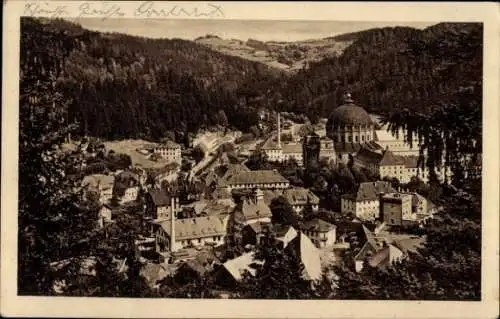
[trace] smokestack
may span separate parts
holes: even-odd
[[[176,247],[175,224],[175,219],[176,221],[175,214],[175,205],[176,203],[175,196],[172,195],[171,198],[171,203],[170,208],[171,214],[170,218],[171,224],[171,231],[170,242],[171,240],[170,246],[170,250],[171,252],[175,252],[176,251]]]
[[[279,111],[277,117],[278,133],[278,147],[281,148],[281,128],[280,119],[280,115]]]

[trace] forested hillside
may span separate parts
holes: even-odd
[[[473,24],[441,23],[422,30],[404,27],[374,29],[341,36],[337,39],[355,41],[338,57],[323,60],[312,65],[281,84],[280,91],[284,100],[283,109],[298,112],[304,111],[311,117],[328,115],[332,109],[342,103],[341,96],[347,89],[351,92],[356,102],[370,111],[385,114],[397,109],[423,110],[439,101],[452,99],[461,91],[468,89],[481,89],[482,73],[482,24]],[[481,94],[476,91],[479,100]]]
[[[70,102],[68,121],[78,120],[82,134],[111,138],[138,137],[160,138],[169,130],[194,131],[206,126],[230,123],[245,131],[257,122],[255,110],[238,102],[247,98],[245,90],[237,90],[241,87],[252,87],[254,83],[261,83],[280,75],[262,64],[222,54],[192,42],[178,39],[148,39],[118,34],[106,34],[84,30],[80,26],[61,20],[39,20],[23,17],[21,49],[23,54],[35,57],[42,56],[52,47],[64,47],[64,54],[57,56],[60,71],[56,85]],[[41,62],[42,68],[50,69]]]
[[[257,108],[264,106],[308,115],[311,120],[327,117],[334,108],[342,103],[341,96],[348,89],[356,102],[370,111],[389,116],[397,110],[427,111],[437,104],[454,103],[464,91],[471,96],[475,105],[481,105],[482,62],[482,24],[441,23],[423,30],[404,27],[373,29],[335,37],[336,41],[353,41],[340,56],[321,60],[290,76],[260,63],[217,52],[204,45],[178,39],[149,39],[117,34],[106,34],[89,31],[63,20],[38,20],[27,18],[22,21],[22,53],[35,57],[44,55],[51,45],[63,47],[65,51],[58,59],[61,72],[56,74],[58,87],[70,103],[68,121],[79,120],[81,133],[110,139],[127,138],[161,138],[169,131],[184,133],[219,124],[233,126],[244,131],[257,124]],[[481,109],[476,113],[480,120]]]

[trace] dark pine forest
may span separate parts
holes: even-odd
[[[78,25],[62,20],[39,20],[23,18],[21,39],[22,61],[54,73],[58,90],[70,101],[68,121],[78,121],[81,134],[111,139],[130,138],[162,138],[169,131],[192,132],[216,125],[228,125],[246,132],[257,123],[257,108],[266,107],[307,115],[313,123],[320,117],[325,117],[342,102],[341,97],[346,90],[350,91],[358,104],[375,113],[390,115],[403,109],[415,111],[430,111],[437,102],[452,101],[464,92],[471,92],[476,98],[475,105],[480,105],[482,76],[482,24],[440,24],[421,30],[404,27],[374,29],[335,37],[340,41],[354,41],[340,56],[320,61],[295,74],[287,74],[259,63],[222,54],[194,42],[177,39],[149,39],[118,34],[107,34],[85,30]],[[46,57],[51,50],[55,50],[57,65],[48,65]],[[481,109],[475,110],[480,118]]]

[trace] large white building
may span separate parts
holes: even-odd
[[[168,141],[160,145],[155,146],[153,149],[153,153],[161,155],[164,159],[170,162],[176,162],[180,164],[182,162],[181,147],[180,145],[176,143],[171,141]]]
[[[377,175],[382,179],[386,177],[391,178],[397,178],[400,183],[409,183],[413,177],[417,177],[427,183],[429,180],[429,172],[428,168],[422,168],[418,161],[418,156],[409,155],[407,156],[396,155],[391,150],[387,149],[382,151],[369,149],[365,148],[361,148],[354,157],[353,159],[356,166],[364,168]],[[444,167],[435,170],[438,178],[442,181],[444,181],[445,171]],[[447,177],[449,177],[451,173],[449,166],[446,170]]]
[[[282,131],[280,120],[280,116],[279,112],[277,118],[278,126],[278,130],[275,136],[272,136],[266,140],[260,149],[266,154],[267,158],[270,162],[284,162],[290,160],[294,160],[300,166],[304,165],[306,153],[305,155],[304,143],[294,140],[285,142],[281,141]],[[319,138],[319,158],[335,159],[335,151],[333,141],[327,137]]]

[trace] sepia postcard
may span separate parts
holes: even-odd
[[[1,297],[0,310],[3,316],[186,318],[495,318],[499,315],[499,41],[499,7],[492,3],[298,2],[39,1],[4,1],[2,133]]]

